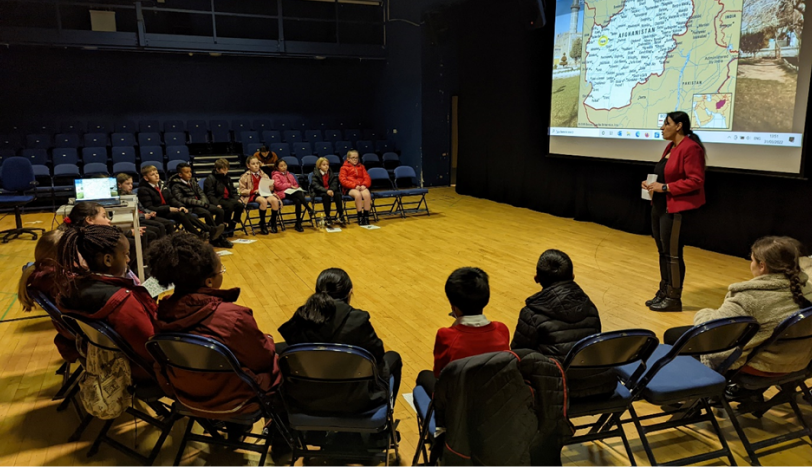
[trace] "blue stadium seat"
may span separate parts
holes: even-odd
[[[234,119],[231,124],[231,128],[234,132],[235,136],[243,132],[252,130],[251,122],[246,119]],[[258,132],[261,130],[253,129]],[[236,142],[241,142],[240,140]]]
[[[243,144],[244,149],[245,147],[244,154],[247,158],[255,154],[263,144],[261,143],[252,143],[248,144]]]
[[[275,130],[266,130],[261,133],[262,142],[267,146],[270,146],[271,144],[283,142],[281,140],[281,135],[279,131]]]
[[[394,187],[387,171],[380,167],[367,168],[371,180],[372,202],[372,212],[376,221],[380,215],[385,215],[403,217],[402,209],[400,203],[401,192]],[[388,204],[384,204],[381,200],[386,199],[393,200]],[[389,207],[388,211],[382,212],[380,211]],[[376,158],[378,156],[373,154]]]
[[[55,167],[62,164],[70,164],[77,165],[79,160],[77,149],[75,148],[55,148],[52,152],[52,157],[53,163]]]
[[[140,120],[139,123],[139,132],[153,133],[162,131],[161,125],[158,120]]]
[[[294,125],[290,119],[275,119],[274,124],[274,128],[282,132],[294,129]]]
[[[323,140],[323,135],[321,130],[317,129],[311,129],[304,132],[304,140],[312,143]]]
[[[372,141],[366,140],[360,140],[356,142],[355,149],[361,154],[370,153],[374,152],[374,145]]]
[[[288,143],[275,143],[268,146],[271,151],[277,154],[278,158],[287,157],[291,157],[291,152]]]
[[[333,171],[337,173],[339,172],[342,165],[342,158],[337,155],[328,155],[326,156],[325,156],[328,160],[330,164],[330,167]]]
[[[208,124],[205,120],[199,119],[194,120],[190,120],[186,122],[186,130],[187,132],[195,130],[208,130]]]
[[[187,162],[189,162],[191,159],[187,146],[170,146],[166,148],[166,155],[168,160],[181,160]]]
[[[148,133],[144,132],[138,134],[138,146],[153,146],[162,144],[160,133]]]
[[[109,146],[109,139],[107,133],[101,132],[94,132],[92,133],[86,133],[84,136],[84,147],[104,147]]]
[[[284,142],[290,144],[294,144],[302,142],[302,136],[301,131],[297,130],[283,130],[283,136]]]
[[[114,146],[111,151],[113,163],[126,162],[134,164],[136,163],[136,155],[134,147],[130,146]]]
[[[163,129],[164,132],[181,132],[186,130],[185,123],[181,120],[169,120],[164,122]]]
[[[81,174],[78,165],[69,163],[55,165],[53,176],[53,184],[55,194],[63,194],[67,196],[75,195],[75,180],[81,178]]]
[[[180,145],[185,145],[187,142],[187,138],[185,132],[169,132],[164,134],[164,141],[167,146]]]
[[[324,131],[324,141],[334,142],[341,141],[343,138],[342,134],[342,130],[338,129],[333,129]]]
[[[154,165],[162,175],[165,173],[165,166],[163,150],[160,146],[141,146],[140,149],[141,167],[148,165]]]
[[[268,119],[255,119],[252,123],[252,129],[255,131],[260,132],[260,134],[265,131],[272,130],[273,128],[271,121]]]
[[[378,168],[382,167],[380,159],[375,153],[366,153],[361,156],[361,161],[364,166],[368,169],[373,168]]]
[[[111,132],[111,128],[108,123],[103,121],[89,121],[87,125],[87,133],[104,133],[106,134]]]
[[[134,121],[124,120],[125,121],[120,121],[115,124],[114,129],[115,133],[125,133],[134,134],[139,131],[138,127]]]
[[[114,162],[112,175],[116,175],[120,173],[124,173],[130,175],[135,179],[138,179],[139,173],[137,169],[135,163],[127,162]]]
[[[204,144],[210,142],[209,135],[209,131],[204,128],[200,128],[199,126],[193,127],[190,126],[187,131],[189,144]],[[189,123],[191,124],[191,120]]]
[[[375,153],[382,154],[386,152],[390,152],[394,150],[394,143],[390,141],[386,140],[378,140],[375,144]]]
[[[293,155],[299,159],[305,156],[313,155],[314,154],[311,142],[301,142],[293,144]]]
[[[66,121],[62,122],[61,121],[60,130],[63,133],[68,133],[81,134],[85,132],[85,126],[84,122],[78,121]]]
[[[228,121],[224,120],[211,120],[209,124],[211,135],[212,142],[217,143],[231,143],[231,134],[229,125]]]
[[[357,141],[362,138],[362,134],[360,130],[358,129],[347,129],[345,130],[344,131],[344,139],[353,143]]]
[[[242,131],[240,134],[240,142],[245,146],[251,144],[261,143],[259,134],[255,131]]]
[[[19,134],[4,134],[0,136],[0,149],[20,149],[22,146],[22,141]]]
[[[55,136],[54,141],[54,148],[78,148],[80,145],[80,139],[78,133],[60,133]]]
[[[103,174],[110,175],[109,170],[107,164],[98,163],[94,162],[95,163],[88,163],[83,166],[83,176],[90,177]]]
[[[31,130],[32,133],[52,135],[60,131],[59,127],[53,122],[40,122],[32,125]]]
[[[400,161],[399,157],[396,153],[392,152],[385,152],[382,157],[383,167],[387,169],[388,171],[393,172],[396,167],[400,166]]]
[[[46,165],[32,164],[32,169],[36,180],[38,184],[36,188],[37,195],[47,194],[51,195],[53,187],[52,176],[51,178],[50,169]]]
[[[93,163],[102,163],[106,165],[108,161],[108,156],[106,147],[86,147],[82,149],[82,161],[84,164]]]
[[[332,142],[315,142],[314,145],[314,153],[322,157],[335,153]]]
[[[41,148],[31,149],[33,148],[26,148],[21,151],[20,156],[25,158],[29,160],[32,165],[41,165],[45,166],[49,163],[47,149]]]
[[[379,137],[380,133],[375,130],[368,129],[364,129],[362,133],[363,139],[372,141],[380,139]]]
[[[180,163],[187,162],[189,161],[179,160],[170,160],[167,164],[167,176],[170,176],[176,173],[177,173],[177,167]]]
[[[52,138],[50,134],[29,134],[26,138],[26,147],[30,149],[48,149],[53,147]]]
[[[317,156],[305,156],[301,159],[302,173],[305,174],[311,174],[314,172],[318,158]]]
[[[342,159],[345,157],[348,151],[354,148],[354,145],[349,141],[338,141],[334,143],[335,154],[339,155]]]
[[[118,132],[111,135],[111,146],[136,146],[136,139],[134,134],[130,133],[121,132],[121,133]]]
[[[0,149],[0,166],[2,166],[3,159],[4,160],[13,157],[17,157],[16,150],[8,148],[4,148],[6,149]]]
[[[302,169],[299,159],[295,157],[282,157],[281,160],[285,161],[288,165],[288,171],[292,173],[297,175],[301,175]]]

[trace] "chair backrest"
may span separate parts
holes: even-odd
[[[78,154],[76,148],[58,148],[53,150],[52,155],[54,166],[61,164],[78,164]]]
[[[139,174],[136,167],[135,163],[131,162],[114,162],[112,175],[116,175],[120,173],[128,174],[136,178]]]
[[[13,157],[4,161],[0,175],[4,190],[16,192],[22,192],[34,189],[36,180],[31,162],[27,159],[22,157]]]
[[[254,380],[243,371],[241,364],[228,347],[215,339],[191,334],[179,333],[162,333],[154,335],[146,344],[146,349],[159,365],[163,373],[168,376],[167,381],[175,390],[175,394],[183,404],[192,409],[202,410],[193,402],[185,398],[183,390],[179,388],[173,375],[187,372],[221,374],[226,373],[232,373],[256,393],[257,399],[262,402],[259,407],[267,414],[270,407],[265,394]],[[243,401],[235,401],[236,406]],[[181,370],[180,372],[171,370]]]
[[[52,299],[39,290],[31,287],[27,287],[28,294],[49,316],[54,322],[72,334],[75,335],[74,329],[67,325],[63,319],[63,315]]]
[[[375,148],[373,142],[370,140],[360,140],[356,142],[355,147],[361,154],[374,152]]]
[[[198,184],[201,191],[205,190],[204,189],[204,187],[205,179],[201,178],[202,179],[198,179]]]
[[[140,120],[139,123],[139,132],[160,132],[161,128],[160,123],[156,120]]]
[[[299,161],[296,157],[284,157],[280,158],[287,163],[289,171],[295,174],[301,173],[301,165]]]
[[[69,180],[79,178],[81,174],[77,165],[73,163],[64,163],[62,164],[55,165],[54,170],[54,181],[55,185],[59,185],[66,184]],[[62,179],[58,179],[58,177],[62,177]],[[58,180],[61,183],[57,183]],[[70,185],[73,187],[73,184]]]
[[[317,155],[322,157],[326,156],[330,154],[334,154],[334,150],[332,142],[321,142],[316,142],[314,145],[314,151]]]
[[[319,157],[313,156],[304,156],[301,161],[302,171],[304,173],[310,173],[311,175],[315,168],[316,163]]]
[[[189,144],[200,144],[209,142],[209,130],[202,128],[191,128],[187,130],[188,134]]]
[[[112,146],[135,146],[136,142],[135,134],[129,133],[113,133],[111,136],[111,142]]]
[[[416,174],[414,170],[411,166],[399,166],[394,169],[394,183],[397,188],[407,188],[417,186],[419,185]]]
[[[165,132],[164,137],[165,144],[169,146],[176,145],[185,145],[187,141],[186,132]]]
[[[275,143],[268,146],[271,151],[277,154],[279,158],[285,157],[289,157],[291,154],[288,143]]]
[[[646,361],[657,347],[659,341],[652,331],[640,329],[632,329],[595,334],[582,339],[574,345],[564,360],[563,367],[565,371],[570,368],[597,369],[617,367],[639,361],[644,371]]]
[[[796,312],[781,322],[774,330],[770,337],[750,351],[742,368],[755,358],[761,353],[765,352],[769,352],[773,354],[781,354],[783,349],[780,346],[793,342],[799,343],[807,347],[812,345],[812,306]]]
[[[361,156],[361,160],[366,168],[381,167],[381,163],[380,159],[377,154],[371,153],[366,153]]]
[[[362,133],[364,139],[367,140],[371,140],[369,141],[380,139],[378,138],[379,134],[376,130],[367,129],[364,129]]]
[[[312,129],[304,131],[304,138],[306,141],[313,142],[322,141],[323,139],[322,131],[318,129]]]
[[[725,318],[711,321],[692,327],[681,336],[664,356],[651,364],[650,370],[643,375],[638,382],[632,381],[626,385],[636,388],[632,392],[637,392],[648,384],[662,368],[679,356],[698,356],[723,352],[735,349],[729,357],[714,370],[722,374],[737,360],[746,344],[758,331],[759,326],[754,317],[741,317]]]
[[[265,145],[269,146],[276,143],[281,143],[281,136],[279,131],[275,130],[263,130],[261,136],[262,134],[262,140]]]
[[[252,123],[252,129],[261,133],[265,131],[271,130],[273,127],[269,119],[254,119]]]
[[[204,120],[189,120],[186,124],[186,131],[190,133],[194,131],[208,131],[208,123]]]
[[[62,122],[61,121],[60,130],[63,133],[72,133],[77,134],[85,132],[85,124],[80,121],[66,121]]]
[[[16,134],[2,134],[0,137],[0,148],[9,149],[17,149],[21,147],[22,143],[20,135]]]
[[[182,160],[188,162],[191,160],[189,152],[188,147],[184,145],[179,145],[177,146],[168,146],[166,149],[166,155],[169,160]]]
[[[309,142],[300,142],[293,145],[294,151],[294,155],[299,158],[313,154],[312,144]]]
[[[138,141],[139,145],[144,146],[152,146],[161,144],[161,140],[160,133],[152,133],[142,132],[144,133],[139,133],[138,137]]]
[[[151,162],[151,161],[163,163],[164,157],[163,151],[161,146],[141,146],[139,149],[142,165],[146,162]]]
[[[283,133],[283,138],[286,143],[293,144],[301,142],[302,138],[301,131],[297,130],[285,130]]]
[[[334,145],[335,154],[343,158],[347,153],[350,150],[354,148],[353,144],[349,141],[337,141]]]
[[[102,320],[93,320],[77,314],[63,314],[62,318],[65,323],[73,329],[80,331],[82,335],[87,341],[89,345],[93,345],[102,349],[113,351],[121,351],[131,363],[139,366],[147,374],[154,377],[154,372],[151,364],[134,351],[130,344],[125,340],[110,326]]]
[[[25,158],[29,160],[33,165],[44,165],[48,163],[48,157],[47,150],[43,148],[36,148],[34,149],[28,148],[22,150],[20,155]]]
[[[331,169],[334,171],[339,171],[342,164],[342,159],[337,155],[332,154],[330,155],[325,156],[328,160],[330,164]]]
[[[108,134],[100,132],[95,132],[93,133],[86,133],[84,136],[84,147],[104,147],[108,146]]]
[[[227,120],[211,120],[209,123],[209,129],[213,131],[217,130],[218,131],[226,130],[226,131],[230,130],[230,126]]]
[[[392,152],[385,152],[382,157],[382,162],[384,167],[388,170],[393,170],[400,165],[400,158],[396,153]]]
[[[126,133],[133,134],[138,131],[138,126],[133,121],[126,120],[120,121],[116,123],[114,127],[116,133]]]
[[[103,174],[109,174],[109,170],[106,163],[100,163],[94,162],[92,163],[86,163],[83,167],[83,173],[85,176],[89,176]]]
[[[169,120],[164,122],[164,132],[180,132],[185,131],[185,123],[181,120]]]
[[[167,164],[167,171],[170,175],[177,172],[177,166],[181,163],[187,161],[179,160],[170,160]]]
[[[111,149],[113,163],[126,162],[135,164],[136,160],[136,155],[134,147],[130,146],[116,146]]]
[[[107,149],[104,147],[86,147],[82,149],[82,163],[106,163],[108,158],[107,153]]]
[[[257,128],[252,128],[251,122],[246,119],[234,119],[231,124],[231,128],[236,134],[241,132],[254,130],[258,132],[261,131]]]
[[[391,190],[393,186],[388,173],[386,170],[380,167],[373,168],[369,168],[368,171],[372,184],[370,188],[375,189],[384,189]]]
[[[87,133],[109,133],[111,129],[108,122],[102,121],[89,121],[87,125]]]
[[[51,135],[47,134],[29,134],[26,138],[26,147],[30,149],[47,149],[52,147]]]
[[[382,153],[386,152],[391,151],[394,149],[394,145],[391,141],[385,140],[378,140],[375,144],[375,148],[376,152]]]
[[[242,131],[238,133],[235,129],[235,135],[240,133],[240,142],[244,145],[255,143],[261,143],[259,134],[254,131]]]
[[[334,142],[339,141],[343,139],[342,130],[338,129],[329,129],[324,131],[324,141]]]
[[[353,142],[358,140],[361,139],[362,135],[360,130],[358,129],[346,129],[342,132],[344,133],[344,138],[348,141],[349,141]]]
[[[316,343],[314,344],[298,344],[290,346],[279,356],[280,369],[286,378],[302,379],[325,382],[372,381],[379,377],[375,359],[368,351],[362,348],[350,345],[326,343]]]
[[[55,136],[54,143],[54,148],[75,148],[79,147],[80,143],[80,139],[78,133],[60,133]]]

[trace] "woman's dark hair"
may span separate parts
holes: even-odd
[[[310,296],[305,304],[296,311],[296,315],[304,320],[314,324],[321,324],[330,320],[335,315],[336,309],[335,300],[347,301],[350,293],[353,287],[352,282],[349,276],[344,270],[337,268],[331,268],[320,272],[316,285],[316,293]]]
[[[567,254],[559,250],[553,249],[549,249],[541,254],[537,263],[536,270],[536,274],[538,282],[542,287],[546,287],[554,283],[573,279],[573,263]]]
[[[204,286],[206,279],[215,275],[218,258],[212,246],[205,243],[196,236],[186,232],[178,232],[152,242],[147,254],[147,260],[152,275],[164,287],[174,284],[177,293],[186,293],[193,292]]]
[[[769,236],[758,239],[751,248],[751,254],[756,261],[764,263],[769,273],[776,274],[782,274],[789,280],[793,301],[802,309],[812,305],[805,297],[802,290],[804,285],[799,276],[801,272],[799,261],[798,241],[788,237]]]
[[[464,267],[456,270],[449,276],[445,285],[445,291],[450,304],[460,309],[464,315],[475,315],[482,314],[482,311],[489,302],[490,295],[488,275],[484,271],[479,268],[471,267]]]
[[[99,214],[103,208],[100,204],[93,202],[81,202],[74,205],[68,216],[70,226],[75,227],[81,227],[88,226],[87,219],[89,217],[94,217]]]
[[[118,244],[123,234],[117,227],[101,225],[87,225],[69,228],[65,230],[57,246],[57,272],[55,276],[55,281],[60,294],[68,296],[72,294],[75,282],[87,277],[98,270],[100,265],[96,263],[99,255],[110,254],[115,254]]]
[[[699,136],[695,134],[691,128],[691,122],[690,117],[687,113],[680,111],[675,111],[667,114],[667,117],[671,119],[675,124],[682,123],[682,132],[685,136],[690,138],[702,147],[703,153],[706,153],[706,149]]]

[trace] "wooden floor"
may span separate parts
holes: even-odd
[[[276,235],[252,237],[260,241],[249,245],[235,245],[232,256],[222,257],[227,270],[223,287],[242,287],[239,303],[252,308],[262,331],[278,336],[277,329],[313,291],[318,272],[329,267],[343,267],[354,281],[353,305],[370,312],[375,329],[388,347],[401,353],[404,363],[402,393],[410,393],[418,371],[432,367],[432,350],[436,328],[452,324],[443,288],[447,276],[458,266],[480,266],[490,275],[491,301],[485,312],[490,319],[505,322],[512,331],[525,299],[539,290],[533,279],[536,260],[543,250],[553,247],[567,252],[574,260],[576,279],[600,310],[604,330],[647,327],[660,335],[668,327],[691,324],[696,309],[719,306],[729,284],[750,278],[747,260],[686,247],[687,278],[683,301],[688,312],[657,314],[642,305],[657,288],[658,271],[654,241],[648,237],[628,234],[591,223],[583,223],[456,194],[453,188],[432,189],[428,197],[432,216],[380,221],[381,230],[368,231],[353,225],[340,233],[323,233],[310,229],[298,234],[292,229]],[[94,422],[79,442],[66,442],[78,419],[71,410],[57,413],[51,399],[61,381],[54,373],[61,362],[52,342],[54,331],[47,318],[0,322],[0,465],[126,465],[134,462],[105,446],[90,460],[84,454],[101,425]],[[3,321],[43,314],[37,309],[28,316],[21,311],[15,295],[21,265],[33,259],[34,241],[16,240],[0,246],[0,316]],[[703,426],[699,429],[670,430],[651,436],[661,462],[715,447]],[[620,441],[565,448],[564,463],[572,465],[627,465]],[[183,462],[194,465],[248,465],[257,463],[257,455],[212,450],[191,444]],[[415,449],[417,433],[414,411],[400,397],[396,410],[402,435],[401,463],[409,464]],[[765,465],[812,465],[812,445],[801,440],[761,459]],[[781,433],[792,419],[788,410],[779,410],[746,424],[757,440],[761,433]],[[178,423],[155,464],[170,465],[184,426]],[[739,464],[747,464],[744,450],[728,420],[722,420],[722,427]],[[28,226],[51,228],[53,214],[26,214],[23,219]],[[638,463],[648,464],[632,424],[626,426]],[[131,419],[118,427],[122,441],[132,446],[136,429]],[[138,441],[154,439],[152,432],[138,423]],[[13,213],[0,221],[0,230],[13,227]],[[806,404],[805,413],[812,423],[812,411]],[[639,412],[647,413],[646,404],[640,403]]]

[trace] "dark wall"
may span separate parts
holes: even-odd
[[[75,118],[96,118],[109,119],[158,117],[201,118],[280,114],[312,116],[357,117],[371,127],[378,127],[376,108],[384,104],[377,101],[377,90],[385,64],[381,61],[293,59],[146,53],[18,47],[0,50],[0,100],[3,104],[2,124]]]
[[[456,35],[459,57],[460,101],[460,143],[458,169],[458,192],[579,220],[596,222],[616,229],[643,234],[650,233],[649,206],[640,199],[639,183],[651,169],[651,165],[548,157],[547,127],[549,116],[553,29],[529,32],[523,29],[516,11],[506,2],[471,0],[455,16],[458,26]],[[789,235],[812,247],[811,211],[812,181],[709,171],[706,178],[707,205],[695,213],[684,229],[688,245],[739,256],[748,255],[750,243],[762,235]]]

